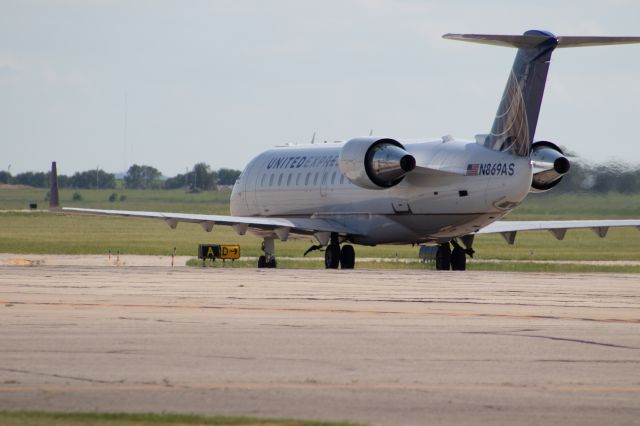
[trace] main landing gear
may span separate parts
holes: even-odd
[[[436,270],[447,270],[462,271],[466,270],[466,256],[473,257],[474,251],[472,248],[473,236],[462,237],[462,242],[466,248],[463,248],[457,240],[451,240],[451,242],[441,243],[438,248],[436,255]],[[450,249],[452,245],[454,249]]]
[[[355,265],[355,251],[352,245],[346,244],[340,247],[340,241],[337,233],[332,233],[328,244],[325,249],[325,269],[338,269],[339,267],[342,269],[354,269]],[[312,245],[304,254],[305,257],[309,252],[322,249],[322,245]]]
[[[447,242],[439,244],[436,254],[436,270],[447,270],[462,271],[466,270],[466,256],[473,257],[474,251],[472,248],[473,239],[473,235],[469,235],[456,239]],[[355,251],[352,245],[346,244],[340,245],[339,237],[337,233],[332,233],[328,244],[325,249],[325,269],[354,269],[355,265]],[[275,247],[274,238],[264,238],[261,248],[264,254],[259,257],[258,264],[258,268],[276,268],[277,264],[275,256]],[[322,245],[313,245],[303,254],[305,255],[312,251],[322,249]]]
[[[331,236],[330,244],[325,248],[325,269],[336,269],[340,267],[343,269],[354,269],[355,263],[355,251],[352,245],[346,244],[340,247],[338,235],[334,233]]]
[[[328,269],[336,269],[340,267],[343,269],[354,269],[355,263],[355,252],[352,245],[344,244],[341,248],[338,235],[337,233],[331,234],[329,243],[326,247],[325,252],[325,267]],[[259,257],[258,262],[258,268],[276,268],[277,264],[275,256],[275,242],[274,238],[264,238],[261,248],[264,254]],[[320,245],[313,245],[303,254],[305,255],[314,250],[319,250],[323,247]]]

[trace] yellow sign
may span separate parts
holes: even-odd
[[[206,259],[213,260],[217,259],[230,260],[235,260],[240,258],[240,245],[230,245],[208,244],[200,244],[198,247],[198,259]]]
[[[238,245],[221,245],[220,248],[220,258],[223,259],[229,259],[233,260],[241,258],[240,257],[240,246]]]

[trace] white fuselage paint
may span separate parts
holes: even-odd
[[[418,167],[465,171],[471,166],[471,175],[458,175],[447,173],[412,171],[397,185],[391,188],[376,190],[362,188],[353,184],[341,174],[338,162],[343,143],[331,143],[277,147],[261,153],[248,164],[234,186],[231,197],[231,214],[239,216],[268,217],[310,217],[328,219],[357,230],[357,234],[350,237],[352,242],[362,244],[401,243],[416,243],[434,241],[447,241],[452,238],[470,234],[507,214],[525,198],[531,186],[532,169],[529,157],[519,157],[491,150],[472,142],[438,140],[434,141],[400,141],[408,152],[414,156]]]

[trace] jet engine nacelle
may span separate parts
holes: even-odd
[[[531,155],[531,161],[533,169],[533,177],[530,192],[545,192],[556,186],[562,179],[563,175],[569,171],[570,167],[570,163],[558,146],[551,142],[545,141],[539,141],[532,144]]]
[[[400,183],[406,174],[414,169],[416,165],[415,158],[407,152],[399,142],[388,138],[367,137],[351,139],[341,149],[339,160],[339,166],[341,173],[347,177],[353,184],[366,189],[383,189],[392,187]]]

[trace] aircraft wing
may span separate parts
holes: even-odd
[[[559,220],[555,221],[497,221],[477,231],[477,234],[481,234],[500,233],[509,244],[514,244],[516,233],[522,231],[531,231],[548,230],[557,240],[562,240],[569,229],[590,229],[596,233],[599,237],[604,238],[610,228],[625,227],[635,227],[640,229],[640,220]]]
[[[201,225],[205,231],[210,232],[215,225],[231,226],[239,235],[244,235],[248,229],[259,231],[270,231],[283,241],[287,239],[290,233],[299,235],[312,236],[317,234],[334,232],[353,235],[358,233],[334,220],[322,218],[281,218],[249,217],[217,215],[159,212],[90,209],[80,208],[69,208],[65,207],[60,209],[63,213],[106,216],[146,218],[164,220],[172,229],[176,229],[178,222],[196,223]]]

